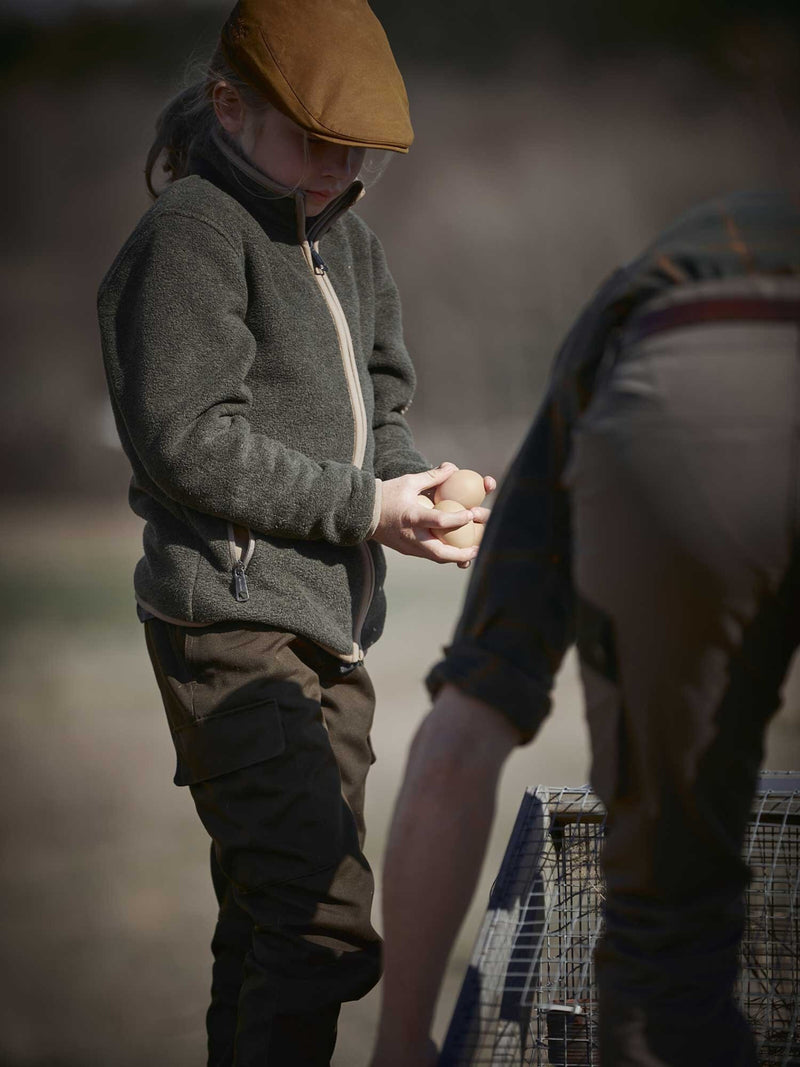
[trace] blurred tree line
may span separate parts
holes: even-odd
[[[742,131],[742,89],[779,96],[792,118],[800,108],[799,0],[491,0],[373,0],[408,82],[418,140],[409,158],[392,165],[365,202],[364,213],[386,243],[403,298],[409,344],[417,362],[421,385],[411,420],[429,455],[499,471],[537,401],[553,350],[581,303],[602,275],[693,199],[738,183],[771,180],[776,172]],[[0,493],[13,498],[121,498],[128,475],[107,410],[94,311],[95,288],[147,202],[141,172],[156,115],[170,94],[183,84],[188,59],[208,56],[230,5],[226,0],[51,5],[38,17],[34,0],[28,8],[0,11],[0,88],[5,161],[0,212],[5,240],[0,255],[4,388],[0,396]]]
[[[676,48],[733,72],[746,57],[738,56],[742,32],[760,30],[795,33],[800,25],[800,6],[796,0],[626,0],[491,0],[441,0],[373,0],[372,7],[383,23],[400,60],[486,75],[495,74],[522,52],[533,37],[541,37],[560,42],[583,60],[607,62],[632,50]],[[28,11],[0,12],[0,74],[5,82],[26,78],[87,79],[109,69],[172,76],[177,43],[184,41],[204,52],[210,50],[229,5],[203,0],[163,3],[142,0],[119,9],[91,4],[65,4],[59,16],[49,10],[47,20],[35,18],[35,5]]]

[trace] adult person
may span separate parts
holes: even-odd
[[[597,953],[601,1061],[605,1067],[756,1067],[753,1039],[733,1000],[747,871],[740,852],[763,750],[764,727],[778,705],[780,686],[800,637],[800,208],[786,193],[742,193],[696,207],[605,283],[573,327],[555,363],[544,402],[499,494],[452,645],[427,679],[435,704],[415,737],[391,832],[384,875],[385,977],[383,1012],[372,1067],[424,1067],[437,1059],[429,1034],[435,999],[450,947],[472,894],[489,832],[498,776],[511,749],[532,739],[549,709],[553,678],[567,648],[578,643],[593,755],[591,782],[608,809],[610,829],[601,861],[607,885],[605,934]]]

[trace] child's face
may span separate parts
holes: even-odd
[[[351,148],[314,138],[273,107],[258,113],[246,108],[236,93],[236,102],[229,96],[219,100],[215,92],[216,113],[224,128],[240,141],[242,149],[255,166],[276,182],[292,189],[299,188],[304,192],[307,216],[317,215],[352,183],[361,168],[365,154],[365,149]]]
[[[301,188],[305,194],[306,211],[309,216],[318,214],[350,185],[357,175],[364,160],[365,151],[313,138],[276,109],[270,109],[246,120],[242,138],[242,147],[253,163],[276,182],[290,188]]]

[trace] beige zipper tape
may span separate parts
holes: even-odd
[[[137,595],[136,601],[142,609],[160,620],[171,624],[183,627],[198,628],[206,628],[214,624],[211,622],[197,622],[180,619],[169,616],[161,612],[145,601]]]
[[[361,469],[366,449],[367,437],[367,417],[358,372],[356,359],[351,336],[344,312],[327,275],[316,275],[321,286],[329,295],[329,301],[340,338],[340,345],[343,341],[343,360],[354,419],[354,431],[353,464]]]
[[[368,541],[363,541],[358,546],[363,556],[367,577],[365,591],[354,623],[354,636],[361,652],[360,645],[361,635],[375,591],[376,579],[375,567]]]
[[[359,379],[356,358],[348,323],[337,295],[327,275],[318,271],[314,264],[309,243],[304,241],[302,247],[308,265],[316,281],[333,321],[337,336],[354,422],[354,436],[352,464],[360,468],[363,463],[367,439],[367,416]]]
[[[254,553],[255,547],[255,540],[249,528],[241,527],[247,530],[247,535],[248,539],[247,546],[244,552],[236,537],[235,527],[233,523],[229,521],[227,525],[229,551],[232,565],[241,562],[245,570],[250,562]]]
[[[361,469],[365,455],[368,432],[366,409],[361,388],[353,343],[346,317],[337,295],[327,275],[316,268],[312,255],[311,246],[307,240],[302,243],[304,255],[334,322],[354,420],[353,465]],[[369,547],[365,540],[359,545],[366,571],[366,582],[365,589],[354,623],[354,658],[359,660],[364,657],[360,646],[361,633],[375,590],[375,567]],[[376,498],[380,492],[380,486],[376,483]],[[372,522],[376,524],[374,513]]]

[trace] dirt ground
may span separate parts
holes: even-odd
[[[5,1067],[198,1067],[205,1060],[203,1027],[214,904],[206,869],[207,839],[195,816],[188,793],[171,785],[174,758],[132,605],[129,574],[138,552],[138,522],[121,511],[79,518],[73,510],[6,514],[0,525],[0,616],[4,635],[0,684],[4,747],[2,823],[6,860],[0,871],[0,950],[6,982],[0,1006],[0,1063]],[[449,636],[465,586],[465,573],[392,555],[389,582],[390,617],[384,639],[368,656],[379,699],[374,741],[378,756],[369,787],[367,852],[379,872],[387,827],[411,735],[428,706],[420,681]],[[587,779],[587,753],[574,660],[569,657],[559,679],[554,712],[536,743],[513,756],[504,778],[492,844],[476,900],[460,935],[437,1014],[436,1034],[443,1037],[491,884],[526,784],[581,784]],[[334,1067],[360,1067],[367,1062],[379,1001],[378,992],[344,1009]],[[789,713],[776,720],[766,764],[778,770],[800,767],[798,715]],[[800,708],[800,687],[794,674],[787,685],[787,712]]]

